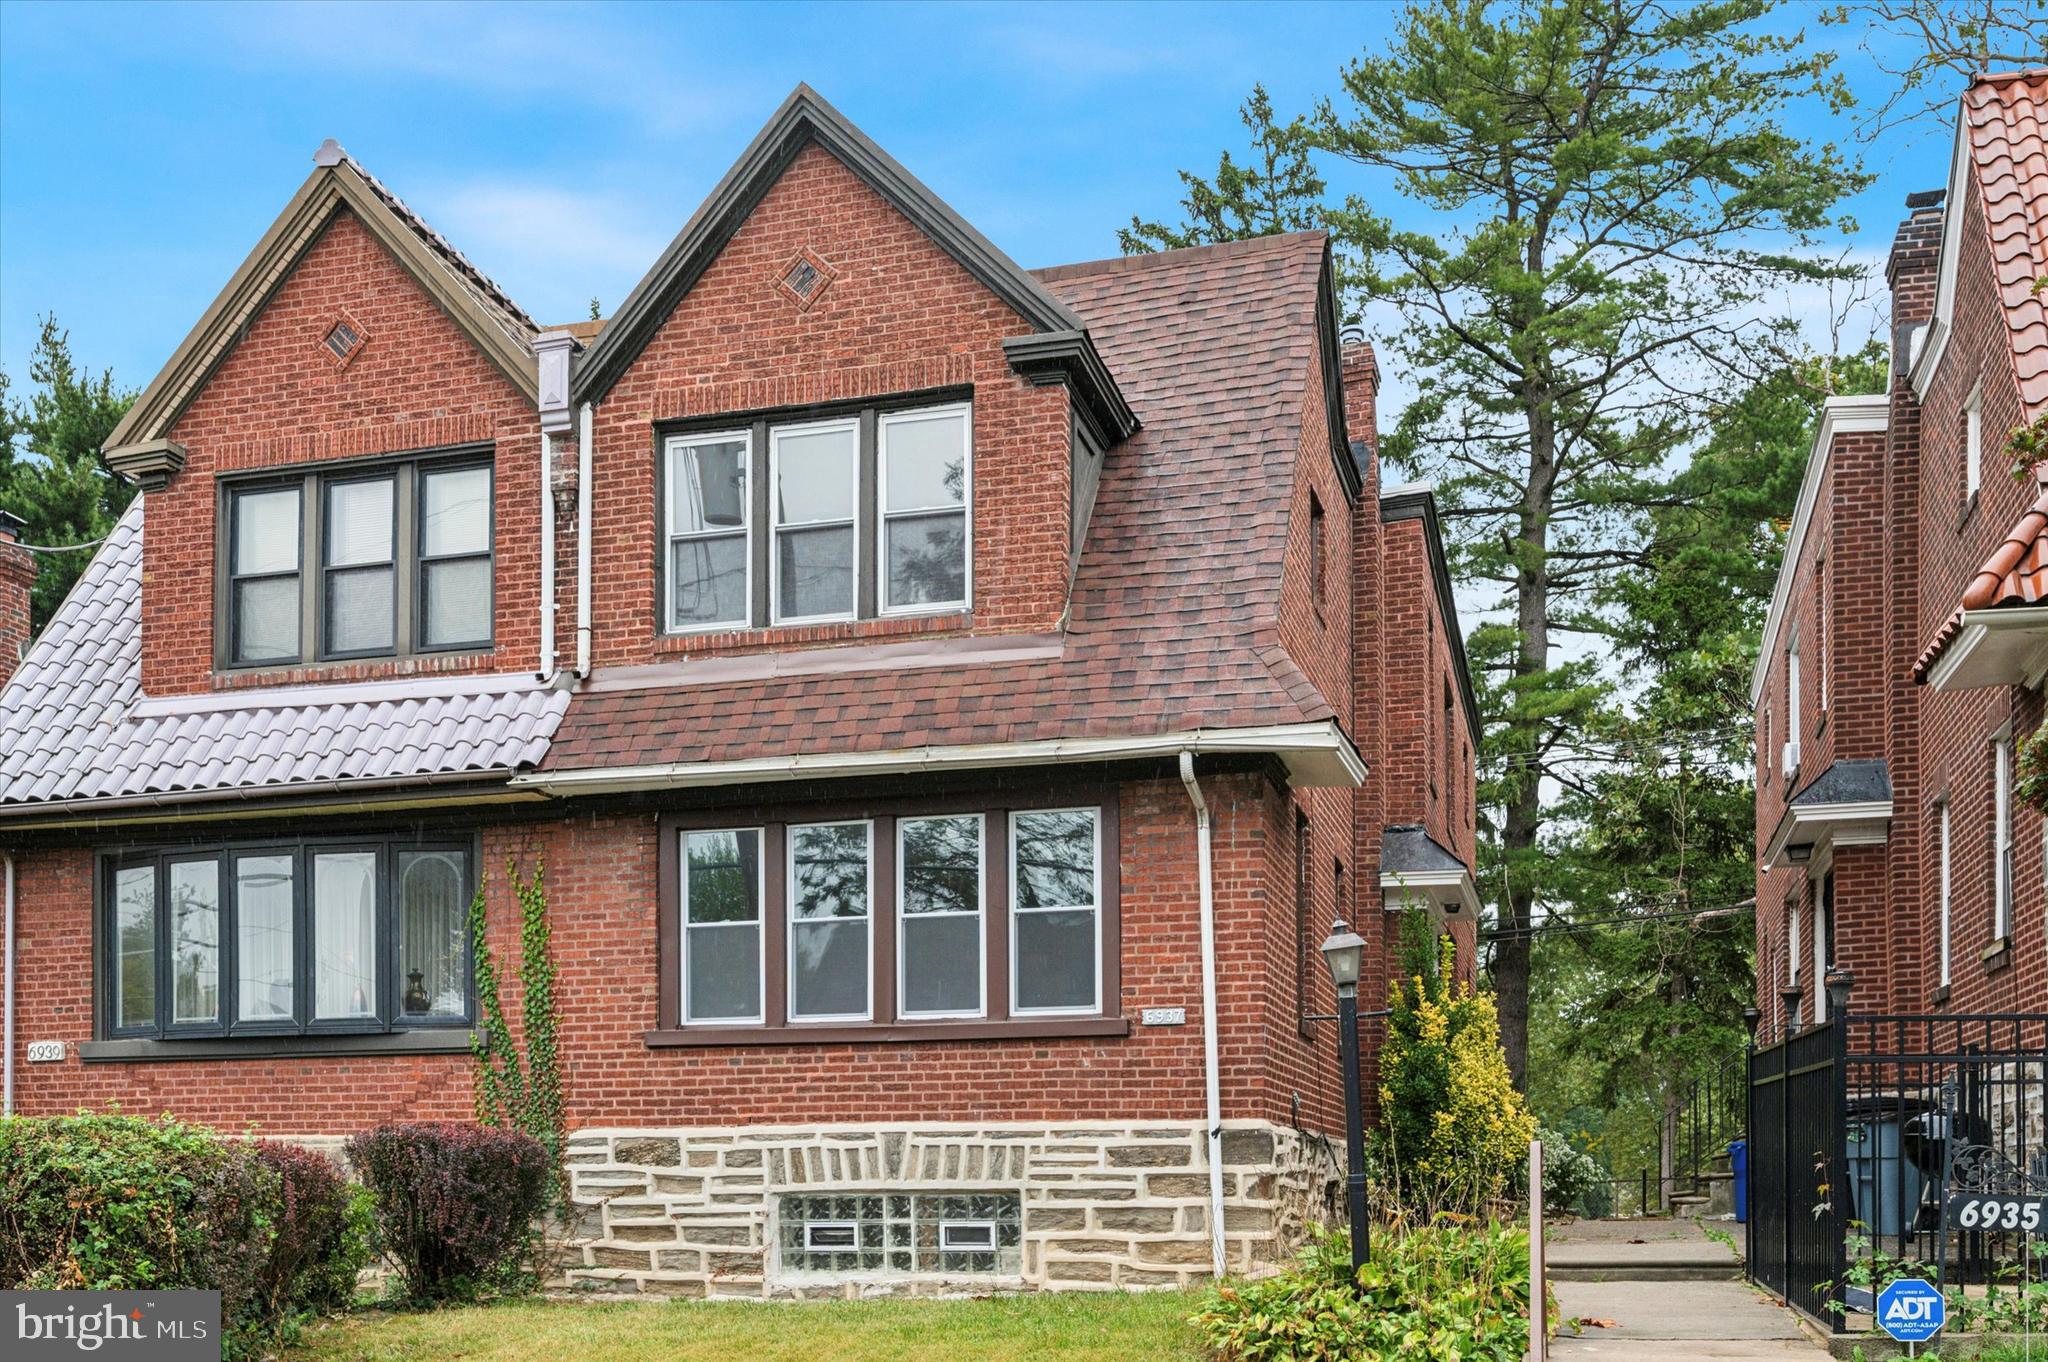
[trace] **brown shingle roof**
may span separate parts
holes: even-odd
[[[2031,419],[2048,407],[2048,301],[2034,294],[2032,285],[2048,271],[2048,67],[1977,77],[1963,96],[1963,121],[1983,206],[1995,279],[2011,333],[2011,349],[2026,416]]]
[[[814,752],[863,753],[922,747],[1083,737],[1123,737],[1328,720],[1334,713],[1279,645],[1276,625],[1288,503],[1316,332],[1315,309],[1326,240],[1317,232],[1047,269],[1036,276],[1083,319],[1143,427],[1110,453],[1072,594],[1069,623],[1056,656],[1045,655],[842,673],[597,690],[577,695],[555,736],[544,769],[746,760]]]

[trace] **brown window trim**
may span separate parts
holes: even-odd
[[[1120,838],[1116,785],[1091,783],[1033,791],[741,807],[665,814],[658,819],[657,1024],[644,1035],[648,1047],[772,1045],[1129,1035],[1130,1023],[1121,1015]],[[1012,813],[1086,806],[1099,810],[1101,953],[1097,962],[1101,1007],[1093,1013],[1011,1015],[1010,1006],[1009,818]],[[984,815],[984,1015],[976,1018],[904,1019],[897,1014],[896,979],[898,952],[894,825],[898,819],[961,813]],[[855,820],[875,820],[870,994],[872,1021],[797,1023],[787,1021],[786,901],[784,880],[785,828],[790,824]],[[765,879],[762,925],[763,976],[762,1023],[687,1023],[681,1017],[680,834],[684,831],[762,826]]]

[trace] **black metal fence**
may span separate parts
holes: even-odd
[[[1945,1286],[1987,1283],[2015,1274],[2027,1249],[2021,1203],[2048,1198],[2048,1015],[1858,1016],[1810,1027],[1750,1057],[1748,1260],[1752,1277],[1818,1321],[1834,1326],[1844,1310],[1869,1309],[1868,1293],[1844,1285],[1851,1263],[1863,1259],[1881,1270],[1905,1268]],[[2017,1223],[1986,1222],[1984,1208],[1995,1202]]]

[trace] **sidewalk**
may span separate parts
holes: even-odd
[[[1561,1362],[1607,1358],[1619,1362],[1674,1362],[1678,1359],[1816,1360],[1828,1355],[1801,1327],[1793,1313],[1771,1301],[1741,1280],[1741,1263],[1726,1245],[1707,1237],[1693,1221],[1585,1221],[1559,1228],[1550,1236],[1549,1255],[1553,1288],[1564,1320],[1550,1354]],[[1575,1334],[1573,1320],[1602,1321],[1605,1326],[1589,1324]]]

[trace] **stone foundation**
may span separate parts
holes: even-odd
[[[1211,1274],[1206,1148],[1200,1123],[1061,1124],[899,1125],[585,1130],[571,1135],[566,1152],[574,1208],[563,1268],[569,1283],[587,1290],[685,1296],[779,1298],[1016,1290],[1175,1287]],[[781,1221],[783,1197],[971,1197],[1015,1196],[1021,1204],[1021,1233],[999,1272],[908,1271],[888,1266],[820,1273],[793,1262]],[[1228,1122],[1223,1140],[1226,1265],[1231,1273],[1257,1273],[1289,1257],[1310,1220],[1330,1220],[1339,1190],[1341,1163],[1328,1141],[1262,1122]]]

